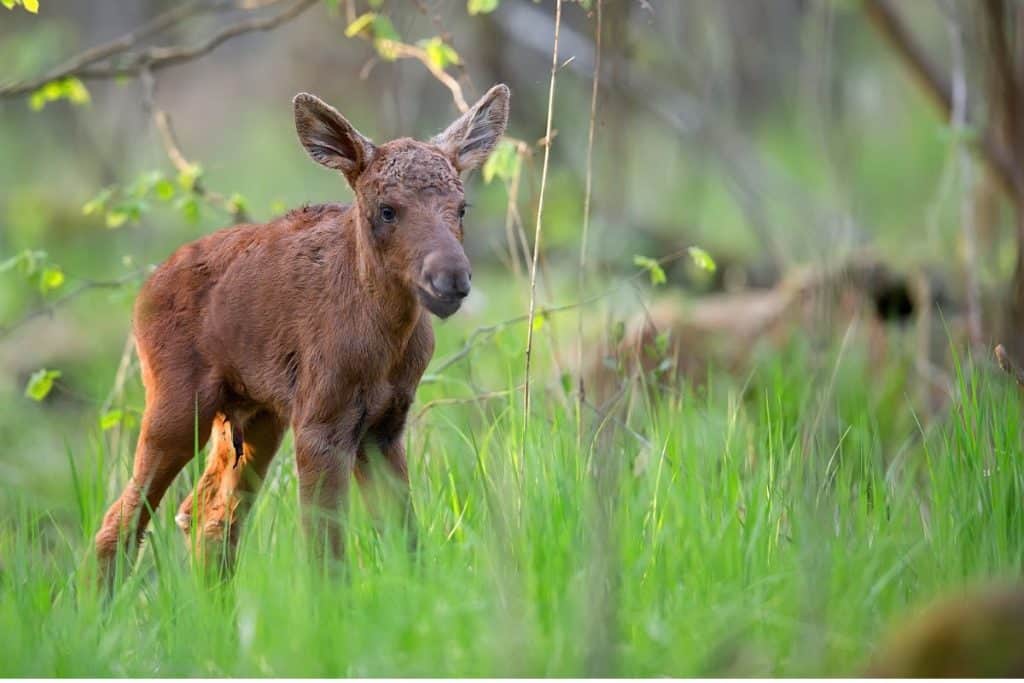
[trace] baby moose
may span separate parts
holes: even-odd
[[[356,195],[353,205],[306,206],[266,224],[233,226],[183,246],[154,271],[137,296],[133,325],[147,399],[130,481],[105,516],[95,540],[101,578],[110,586],[118,554],[131,561],[148,522],[174,478],[213,434],[207,467],[194,492],[182,504],[175,520],[187,534],[194,528],[197,544],[231,568],[243,520],[288,426],[293,429],[303,523],[313,549],[337,556],[343,551],[339,517],[353,473],[361,484],[368,481],[367,448],[375,444],[400,485],[407,520],[412,521],[403,430],[413,395],[435,349],[429,312],[444,319],[457,311],[470,290],[471,268],[462,246],[465,200],[460,175],[483,164],[506,129],[510,94],[506,85],[497,85],[444,131],[426,143],[404,138],[377,145],[357,131],[339,112],[310,93],[294,97],[294,119],[300,141],[314,161],[343,174]]]

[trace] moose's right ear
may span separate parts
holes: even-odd
[[[327,167],[340,170],[345,176],[352,185],[371,160],[375,149],[373,143],[359,132],[335,109],[317,97],[307,93],[300,93],[293,98],[295,125],[300,142],[315,161]]]

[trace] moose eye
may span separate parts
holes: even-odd
[[[397,214],[394,208],[388,205],[380,205],[379,214],[381,220],[386,223],[392,223],[397,219]]]
[[[464,204],[463,206],[460,206],[458,214],[461,221],[461,219],[465,216],[467,208]]]

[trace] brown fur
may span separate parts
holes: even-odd
[[[344,173],[356,194],[355,204],[304,207],[266,224],[237,226],[217,232],[178,249],[146,282],[136,300],[134,326],[147,402],[130,482],[106,515],[95,541],[102,574],[109,578],[118,549],[136,547],[151,515],[176,475],[213,434],[207,467],[194,493],[185,500],[176,519],[186,532],[196,523],[201,540],[222,543],[230,565],[244,515],[288,426],[293,427],[304,522],[316,548],[341,553],[341,533],[337,517],[354,470],[366,482],[366,446],[377,445],[390,469],[403,484],[405,506],[411,511],[402,431],[416,387],[432,355],[435,344],[428,311],[447,318],[469,291],[470,266],[461,246],[463,191],[459,173],[480,166],[500,138],[507,120],[508,89],[498,85],[430,144],[403,138],[375,147],[335,110],[309,94],[295,97],[295,118],[300,140],[315,161]]]

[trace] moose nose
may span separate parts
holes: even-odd
[[[450,270],[442,270],[430,276],[430,283],[436,294],[446,298],[456,298],[461,299],[466,297],[470,291],[472,275],[470,271],[463,269],[452,269]]]

